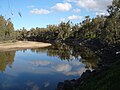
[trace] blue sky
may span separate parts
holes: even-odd
[[[29,29],[33,27],[46,27],[46,25],[51,24],[57,24],[61,22],[62,21],[66,21],[70,20],[74,23],[78,23],[83,20],[85,16],[89,15],[90,17],[94,17],[97,15],[105,15],[107,14],[106,10],[107,6],[111,4],[112,0],[0,0],[0,14],[4,16],[7,20],[7,18],[11,18],[12,23],[13,22],[15,29],[19,29],[23,27]],[[19,16],[19,12],[21,13],[22,17]],[[13,14],[13,15],[11,14],[12,12]]]

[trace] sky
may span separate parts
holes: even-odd
[[[92,18],[96,16],[97,15],[106,15],[108,14],[106,10],[108,5],[111,5],[112,1],[113,0],[0,0],[0,15],[2,15],[6,18],[5,19],[11,18],[12,23],[14,24],[14,28],[16,29],[20,29],[20,28],[24,27],[27,29],[38,27],[45,27],[50,24],[58,24],[62,21],[66,22],[69,20],[73,22],[74,23],[79,23],[86,18],[84,17],[88,15]],[[21,13],[21,17],[20,15]]]

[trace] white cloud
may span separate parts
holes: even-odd
[[[77,2],[79,0],[64,0],[67,2]]]
[[[106,16],[110,15],[107,13],[109,12],[96,12],[96,15],[100,15],[101,17],[101,15]]]
[[[68,16],[68,19],[71,20],[82,19],[82,16],[72,15],[73,16]]]
[[[45,9],[36,9],[38,8],[31,10],[30,13],[33,14],[49,14],[51,12]]]
[[[64,12],[65,11],[69,11],[72,7],[72,5],[68,3],[57,3],[56,5],[51,8],[58,11],[60,11]]]
[[[79,0],[77,3],[78,6],[81,7],[91,9],[96,7],[97,5],[97,3],[93,0]]]
[[[112,0],[78,0],[76,3],[78,6],[84,8],[92,10],[106,10],[107,6],[111,4],[112,2]]]
[[[65,0],[66,2],[77,3],[75,4],[81,8],[85,8],[85,9],[94,11],[98,12],[102,10],[103,12],[101,13],[105,13],[105,12],[107,8],[107,6],[112,4],[112,0]]]
[[[73,12],[75,13],[79,13],[81,10],[77,8],[72,10],[74,11]]]

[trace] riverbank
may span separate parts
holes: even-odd
[[[119,61],[113,64],[109,67],[99,70],[96,70],[92,72],[88,70],[87,71],[83,73],[81,77],[75,80],[76,79],[71,80],[67,80],[58,84],[57,89],[58,90],[120,90],[120,76],[119,78],[120,74],[120,59]]]
[[[57,90],[111,90],[115,89],[116,90],[120,90],[119,83],[120,85],[120,80],[119,75],[120,77],[120,71],[119,73],[120,69],[120,43],[112,44],[110,45],[106,43],[102,42],[98,40],[92,39],[94,40],[90,39],[92,40],[86,40],[82,42],[77,42],[77,45],[82,45],[88,48],[93,51],[95,55],[97,55],[100,59],[100,63],[98,64],[98,68],[92,71],[88,70],[82,74],[80,78],[71,80],[67,80],[63,82],[58,83]]]
[[[4,43],[0,43],[0,51],[8,51],[19,50],[33,48],[41,48],[51,46],[51,44],[49,43],[38,42],[28,41],[18,41],[14,42],[10,42],[6,43],[8,42]]]

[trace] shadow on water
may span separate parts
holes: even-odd
[[[94,52],[93,52],[88,48],[81,46],[75,46],[58,43],[46,48],[29,49],[25,50],[18,51],[4,52],[0,52],[0,90],[42,90],[54,90],[56,87],[58,82],[61,82],[68,79],[72,79],[80,77],[81,74],[87,70],[92,70],[96,68],[99,62],[99,58],[96,56]]]

